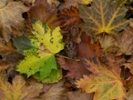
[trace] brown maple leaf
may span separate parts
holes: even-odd
[[[0,20],[1,18],[0,23],[0,34],[7,42],[11,39],[12,27],[16,28],[17,30],[21,30],[23,28],[24,24],[24,19],[22,17],[22,13],[26,12],[30,9],[29,8],[25,6],[22,2],[9,2],[8,4],[1,8],[0,9]]]

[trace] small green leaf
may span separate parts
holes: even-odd
[[[54,55],[50,54],[44,54],[46,55],[34,56],[35,55],[25,57],[25,59],[21,61],[17,67],[17,68],[16,70],[21,73],[23,74],[27,74],[28,78],[29,77],[32,75],[37,74],[35,73],[40,72],[41,78],[45,78],[45,77],[49,76],[49,73],[50,75],[52,69],[57,69],[57,67],[56,63],[54,59]]]
[[[27,55],[32,55],[35,54],[33,55],[37,54],[38,47],[37,42],[37,40],[35,38],[31,37],[30,38],[26,35],[19,37],[13,39],[14,44],[17,49],[18,52],[26,56],[26,55],[29,56]]]
[[[34,75],[35,78],[40,80],[44,83],[53,83],[58,82],[61,78],[62,80],[62,70],[60,69],[56,69],[58,70],[52,70],[48,77],[44,78],[45,79],[40,79],[40,74],[38,73]]]
[[[17,49],[17,51],[23,54],[23,51],[26,50],[31,49],[32,48],[29,37],[26,35],[19,37],[13,39],[14,44]]]
[[[48,77],[52,70],[52,69],[56,69],[57,71],[57,64],[55,58],[55,56],[51,54],[49,54],[49,55],[45,57],[45,61],[43,62],[44,64],[45,65],[40,67],[40,73],[39,71],[40,75],[40,78],[41,80],[47,77]]]
[[[50,29],[47,25],[43,25],[38,19],[36,22],[34,22],[32,26],[33,26],[33,32],[32,32],[38,40],[38,41],[44,45],[50,52],[54,54],[60,52],[63,48],[64,50],[64,43],[62,42],[62,38],[63,38],[60,32],[60,28],[58,27],[57,27],[53,30]]]

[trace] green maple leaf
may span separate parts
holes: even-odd
[[[62,36],[60,32],[60,28],[58,27],[53,30],[51,30],[45,23],[44,25],[39,21],[38,20],[33,23],[33,35],[35,36],[29,37],[24,36],[17,38],[16,38],[13,40],[16,47],[18,51],[19,51],[26,56],[24,60],[23,60],[17,65],[16,70],[21,73],[23,74],[27,74],[28,78],[29,77],[33,75],[36,78],[43,82],[47,83],[51,83],[56,82],[62,78],[62,73],[61,69],[59,69],[55,59],[55,54],[59,52],[63,49],[64,49],[64,44],[62,41]],[[42,45],[45,48],[41,49]]]
[[[40,76],[40,73],[35,74],[34,76],[35,78],[40,80],[44,83],[53,83],[58,82],[61,78],[62,80],[62,70],[60,69],[56,69],[58,70],[53,69],[52,71],[51,69],[51,72],[49,76],[43,79],[40,78],[41,74]]]
[[[94,0],[91,6],[91,7],[86,6],[84,5],[80,6],[79,10],[80,12],[80,17],[84,20],[85,24],[83,25],[82,26],[83,30],[84,30],[89,33],[92,34],[97,35],[102,33],[113,34],[114,34],[119,31],[123,29],[124,29],[124,28],[128,23],[129,22],[124,19],[124,15],[125,16],[127,10],[126,9],[123,5],[125,4],[126,0],[122,0],[122,1],[116,4],[111,3],[111,1],[109,0]]]
[[[40,77],[41,79],[45,78],[50,74],[52,69],[57,69],[57,66],[54,55],[50,54],[44,54],[46,55],[34,56],[35,55],[25,57],[25,59],[21,61],[17,67],[17,68],[16,70],[23,74],[27,74],[28,78],[29,77],[32,75],[37,74],[35,73],[40,72]]]

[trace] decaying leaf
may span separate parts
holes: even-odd
[[[104,37],[100,37],[99,35],[98,39],[101,45],[101,48],[104,50],[102,51],[111,52],[115,52],[118,48],[116,45],[116,41],[114,37],[113,36],[105,35]]]
[[[61,58],[63,57],[58,57],[57,59],[59,64],[61,65],[59,66],[65,70],[68,70],[67,77],[71,77],[73,79],[77,79],[81,78],[84,74],[88,74],[90,72],[82,65],[84,64],[80,61],[75,61],[67,59]]]
[[[131,86],[129,91],[127,93],[127,98],[125,99],[129,100],[132,100],[133,98],[133,86]],[[132,83],[132,85],[133,85],[133,84]]]
[[[61,23],[60,25],[62,34],[63,34],[65,38],[69,38],[74,39],[72,40],[79,43],[81,40],[80,38],[81,32],[79,28],[79,24],[83,23],[83,20],[78,16],[79,12],[77,8],[72,6],[68,9],[67,8],[62,10],[63,11],[59,11],[58,16],[59,19]]]
[[[127,25],[127,21],[124,20],[124,15],[125,17],[126,11],[127,11],[125,7],[123,6],[126,1],[127,0],[123,0],[119,5],[117,3],[117,7],[114,3],[110,3],[110,0],[106,0],[106,3],[105,0],[94,0],[91,6],[92,7],[88,7],[84,5],[80,6],[79,10],[80,12],[80,16],[84,21],[86,23],[82,25],[83,30],[89,33],[90,34],[97,35],[102,33],[113,34],[114,34],[119,31],[123,29]]]
[[[0,9],[0,20],[1,18],[0,23],[0,31],[1,29],[0,34],[6,41],[10,41],[8,40],[11,39],[12,27],[13,27],[19,30],[23,28],[24,23],[24,19],[22,17],[22,13],[26,12],[30,9],[29,8],[25,6],[22,2],[11,2],[9,3],[3,7],[1,8]]]
[[[58,0],[47,0],[47,1],[50,5],[55,4],[57,6],[60,4]]]
[[[88,60],[86,60],[86,64],[88,65],[88,70],[92,72],[92,75],[88,76],[84,75],[84,77],[78,81],[76,83],[78,88],[83,88],[81,89],[87,93],[91,93],[95,92],[94,96],[94,100],[106,100],[119,99],[123,99],[121,98],[125,97],[125,91],[123,86],[122,81],[119,74],[113,69],[111,68],[112,69],[107,68],[107,66],[99,64],[101,63],[96,64],[92,62],[91,62]],[[112,66],[115,67],[117,66]]]
[[[67,96],[68,100],[93,100],[93,94],[90,94],[84,93],[80,91],[74,91],[72,92],[67,92],[66,94],[66,98]]]
[[[42,22],[46,22],[46,20],[48,20],[51,15],[57,12],[57,9],[55,5],[54,4],[50,4],[46,1],[48,0],[36,0],[35,3],[31,8],[29,12],[31,18],[33,19],[37,19],[41,21]],[[49,1],[50,3],[50,0]]]
[[[117,44],[116,45],[119,49],[117,51],[117,55],[122,55],[123,54],[128,55],[132,55],[133,53],[133,27],[130,26],[126,28],[126,30],[125,28],[123,32],[121,32],[121,33],[117,38]]]
[[[83,4],[86,5],[90,4],[93,0],[64,0],[65,2],[66,3],[62,6],[61,7],[60,9],[69,8],[72,6],[77,7],[78,7],[79,4]]]
[[[63,88],[64,81],[61,81],[57,83],[52,85],[46,92],[45,87],[44,85],[44,91],[45,91],[43,95],[41,97],[42,100],[64,100],[61,98],[63,98],[65,94],[65,90],[66,91],[64,87]]]
[[[7,80],[2,78],[1,76],[0,81],[0,98],[3,100],[40,100],[36,98],[40,95],[41,91],[42,93],[42,88],[43,88],[42,84],[38,83],[34,83],[29,86],[27,86],[25,81],[22,76],[16,76],[13,80],[12,84],[11,85],[8,81],[7,83]]]
[[[93,59],[98,56],[100,56],[100,48],[98,44],[91,44],[91,41],[89,36],[85,33],[84,32],[81,36],[81,40],[83,40],[76,46],[77,52],[77,59],[79,59],[79,61],[76,61],[73,59],[74,60],[70,59],[65,59],[61,57],[57,58],[61,68],[65,69],[63,70],[68,70],[67,77],[70,77],[74,79],[78,79],[80,78],[85,74],[90,74],[90,73],[85,66],[82,60],[82,59],[86,58],[84,59]],[[84,49],[84,53],[83,51]]]

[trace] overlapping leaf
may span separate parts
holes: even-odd
[[[60,32],[60,28],[58,27],[57,26],[54,30],[50,30],[50,29],[47,25],[43,25],[40,21],[35,21],[37,22],[33,23],[33,27],[34,31],[32,32],[38,40],[40,44],[41,42],[50,52],[54,54],[59,52],[60,51],[64,48],[64,43],[62,42],[62,38],[63,38]]]
[[[36,78],[43,82],[48,83],[52,83],[56,82],[62,78],[62,70],[58,68],[55,58],[55,54],[62,50],[64,48],[64,44],[62,41],[62,36],[59,31],[60,31],[58,26],[55,30],[50,30],[50,29],[47,25],[43,25],[39,20],[33,23],[33,32],[34,36],[30,37],[30,38],[26,36],[20,37],[14,39],[15,46],[17,47],[18,51],[22,52],[26,57],[25,58],[25,59],[20,62],[17,67],[17,71],[24,74],[28,74],[27,75],[29,78],[32,74]]]
[[[11,39],[12,27],[13,27],[19,30],[23,28],[24,24],[24,19],[22,17],[22,13],[25,12],[29,10],[29,8],[25,6],[22,2],[11,2],[9,3],[3,7],[0,8],[0,20],[1,18],[0,23],[0,31],[1,29],[0,34],[6,41],[9,41],[10,37]],[[4,3],[4,0],[3,1]]]
[[[31,86],[27,86],[25,81],[22,76],[17,76],[13,79],[13,83],[11,84],[1,77],[0,78],[0,96],[1,100],[40,100],[38,99],[37,98],[42,91],[43,85],[39,83],[35,83],[30,85]]]
[[[122,29],[127,25],[127,21],[123,19],[125,18],[124,17],[126,13],[127,9],[123,6],[126,1],[126,0],[121,1],[118,5],[118,3],[116,4],[110,2],[112,1],[108,0],[94,0],[92,5],[91,6],[91,7],[86,6],[84,5],[80,6],[79,11],[80,9],[80,16],[84,21],[85,23],[82,28],[84,29],[84,31],[88,32],[90,34],[99,35],[97,34],[105,33],[110,34],[114,34]]]
[[[95,63],[88,61],[86,61],[87,65],[89,66],[88,69],[88,70],[92,72],[92,75],[88,76],[85,76],[76,83],[78,88],[82,88],[84,92],[91,93],[95,92],[94,99],[95,100],[106,100],[119,99],[125,97],[125,93],[123,85],[119,75],[112,67],[112,70],[108,69],[105,65],[98,64],[97,66]],[[116,66],[112,66],[113,68],[118,67]]]

